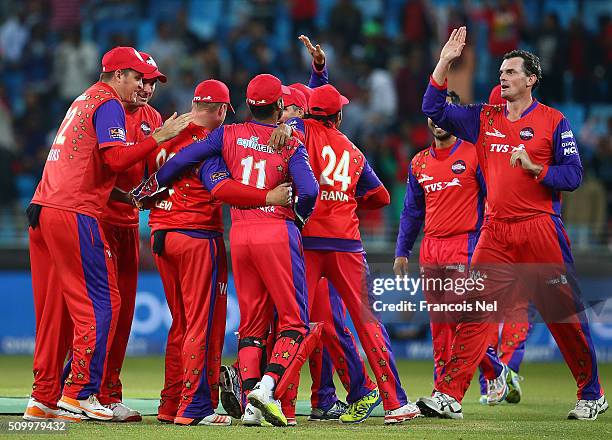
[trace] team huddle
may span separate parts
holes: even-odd
[[[461,55],[467,31],[459,27],[445,44],[422,101],[435,142],[412,159],[393,268],[397,276],[406,276],[411,250],[424,223],[419,266],[426,277],[481,277],[485,287],[480,298],[511,305],[503,318],[484,313],[451,315],[430,313],[434,361],[434,391],[412,403],[402,387],[387,330],[372,308],[370,275],[360,235],[357,209],[377,210],[389,204],[391,197],[358,147],[340,131],[343,107],[350,101],[330,84],[323,49],[300,36],[313,59],[309,83],[286,86],[272,74],[258,74],[248,84],[245,99],[253,119],[224,126],[227,110],[232,110],[229,87],[215,79],[204,80],[194,89],[192,112],[165,120],[149,103],[159,82],[167,82],[150,55],[129,47],[116,47],[103,55],[101,79],[73,101],[53,142],[42,177],[28,210],[32,279],[37,327],[32,391],[24,419],[140,421],[142,415],[124,404],[120,376],[134,313],[138,265],[138,209],[150,209],[151,246],[172,318],[166,348],[164,385],[156,419],[179,425],[229,426],[234,418],[249,426],[294,426],[301,366],[308,360],[312,381],[310,421],[364,422],[382,402],[385,424],[397,424],[419,417],[463,418],[462,401],[476,368],[480,366],[482,403],[520,402],[519,367],[530,326],[526,310],[536,308],[553,334],[578,386],[578,401],[567,418],[593,420],[609,408],[598,377],[596,357],[584,311],[580,306],[569,243],[560,216],[560,192],[577,189],[583,172],[570,125],[561,113],[536,101],[530,93],[541,77],[538,58],[524,50],[507,53],[500,69],[500,86],[495,103],[462,107],[456,94],[447,91],[446,76],[451,63]],[[240,313],[237,359],[232,365],[221,365],[226,319],[228,274],[221,204],[229,204],[232,224],[229,238],[232,267]],[[529,286],[530,296],[518,295],[516,266],[542,263]],[[370,378],[362,354],[345,320],[348,311],[374,378]],[[424,291],[429,303],[453,300],[452,292]],[[346,403],[338,399],[333,381],[334,371],[347,391]],[[228,416],[215,412],[220,402]]]

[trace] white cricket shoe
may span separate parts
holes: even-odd
[[[242,416],[242,424],[246,426],[261,426],[263,418],[261,411],[255,407],[250,403],[248,403],[245,408],[244,414]]]
[[[79,400],[68,397],[63,394],[57,404],[59,407],[77,414],[83,414],[92,419],[108,421],[113,419],[113,412],[112,410],[101,405],[96,396],[92,394],[87,399]]]
[[[247,396],[247,401],[260,410],[264,419],[271,424],[275,426],[284,427],[288,425],[286,418],[282,411],[280,401],[273,399],[272,391],[267,389],[260,381]]]
[[[56,409],[51,408],[39,402],[32,397],[30,397],[25,411],[22,418],[29,421],[38,421],[57,420],[71,422],[80,422],[88,419],[86,416],[68,411],[60,408]]]
[[[384,424],[395,424],[399,423],[419,417],[422,417],[421,411],[419,409],[417,405],[409,401],[408,403],[394,410],[389,410],[385,411]]]
[[[497,378],[491,380],[487,380],[487,404],[492,406],[500,403],[504,401],[507,395],[509,390],[506,377],[507,377],[508,371],[507,367],[504,365],[502,370],[500,374]]]
[[[457,400],[449,395],[442,393],[438,391],[434,391],[433,395],[428,397],[422,397],[417,401],[417,405],[421,412],[426,417],[436,417],[454,419],[463,419],[462,406]]]
[[[583,420],[596,420],[599,414],[606,412],[609,406],[605,396],[601,396],[598,400],[578,400],[575,406],[575,408],[568,413],[568,419]]]
[[[137,422],[142,421],[142,417],[139,412],[128,407],[122,402],[117,403],[112,403],[104,406],[112,411],[113,415],[112,422]]]

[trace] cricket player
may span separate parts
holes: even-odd
[[[254,119],[246,123],[220,127],[210,133],[206,139],[186,147],[134,192],[138,200],[153,195],[187,169],[213,156],[222,156],[232,175],[241,176],[242,183],[262,189],[271,188],[291,179],[297,188],[298,198],[293,211],[289,208],[278,206],[250,209],[232,209],[232,229],[230,235],[232,261],[241,316],[238,358],[240,370],[249,374],[242,377],[243,387],[248,378],[261,378],[247,396],[249,403],[261,411],[267,421],[276,426],[287,426],[287,421],[276,399],[295,383],[289,382],[309,354],[313,338],[308,337],[308,307],[301,239],[298,228],[293,222],[304,225],[312,211],[318,192],[318,186],[308,162],[308,156],[303,146],[295,141],[278,150],[267,144],[283,109],[282,93],[288,91],[275,76],[263,74],[252,78],[247,88],[247,102]],[[261,363],[264,358],[265,339],[276,308],[280,332],[273,349],[272,361],[268,364],[262,377]]]
[[[609,407],[599,380],[596,357],[588,322],[579,294],[569,242],[560,215],[560,191],[574,191],[581,184],[582,170],[576,141],[568,121],[560,112],[540,103],[531,96],[541,77],[539,59],[529,51],[517,50],[506,54],[500,68],[500,85],[506,106],[481,105],[459,106],[446,103],[446,78],[451,63],[460,56],[466,40],[466,27],[454,30],[443,48],[423,99],[423,111],[438,126],[475,145],[487,186],[488,218],[481,230],[481,235],[472,259],[473,276],[485,282],[485,299],[514,303],[511,296],[518,275],[529,277],[535,294],[530,298],[542,316],[556,341],[576,381],[578,402],[568,414],[569,419],[594,420]],[[421,398],[418,403],[423,412],[443,417],[463,418],[461,402],[476,367],[484,355],[490,335],[499,328],[486,313],[480,313],[475,320],[463,321],[458,324],[450,361],[443,376],[437,380],[433,396]]]
[[[109,350],[107,368],[98,397],[100,402],[112,410],[114,415],[112,421],[131,422],[142,420],[141,414],[122,403],[122,385],[120,374],[124,359],[134,314],[139,260],[139,237],[138,230],[139,218],[138,209],[132,204],[122,203],[111,196],[100,218],[100,223],[109,246],[115,258],[117,281],[121,302],[115,334]],[[143,141],[163,124],[161,115],[149,103],[155,91],[157,81],[164,83],[168,80],[157,68],[152,73],[143,75],[143,88],[138,91],[135,102],[124,102],[126,117],[126,145],[134,145]],[[118,175],[114,190],[126,193],[141,182],[145,174],[144,160]],[[144,52],[139,53],[148,64],[158,67],[150,55]]]
[[[191,115],[172,116],[159,131],[143,141],[131,146],[126,143],[126,119],[122,101],[136,102],[137,92],[143,88],[142,77],[156,70],[155,66],[146,63],[138,51],[130,47],[116,47],[103,55],[101,79],[77,97],[70,107],[51,146],[41,180],[28,209],[31,268],[37,329],[34,359],[34,381],[32,394],[24,415],[27,420],[60,419],[78,421],[84,416],[100,420],[113,419],[113,410],[101,405],[97,398],[107,366],[107,354],[115,332],[121,301],[117,286],[115,257],[109,247],[99,221],[116,181],[117,173],[124,171],[140,161],[160,143],[173,137],[190,122]],[[72,352],[71,370],[61,392],[62,368],[70,348]]]
[[[486,188],[473,145],[458,138],[434,124],[432,120],[428,118],[428,126],[434,138],[430,147],[417,153],[409,166],[407,187],[397,240],[394,271],[397,276],[408,276],[408,261],[418,234],[425,222],[425,236],[420,247],[420,266],[426,280],[434,281],[452,279],[464,281],[468,276],[469,265],[479,236],[484,215]],[[450,358],[451,347],[456,328],[453,314],[430,311],[430,327],[432,335],[434,366],[434,380],[443,375]],[[508,372],[497,356],[496,350],[491,347],[481,363],[481,368],[486,381],[484,389],[487,404],[494,405],[504,400],[509,392],[506,377]],[[425,300],[431,304],[446,304],[461,300],[464,292],[447,291],[434,287],[424,287]],[[450,91],[446,100],[459,105],[460,99],[456,93]]]
[[[313,169],[322,186],[312,218],[303,231],[309,291],[314,291],[322,277],[327,278],[337,290],[349,311],[361,342],[377,381],[378,387],[362,398],[350,404],[346,412],[340,416],[340,421],[346,423],[357,423],[366,419],[374,408],[382,401],[385,411],[385,424],[399,423],[421,415],[419,409],[408,400],[401,386],[386,330],[370,306],[369,272],[359,232],[359,222],[356,214],[357,200],[361,198],[360,205],[368,209],[377,209],[389,203],[389,195],[359,149],[338,130],[342,117],[342,107],[349,101],[332,86],[328,84],[313,89],[308,103],[310,118],[305,120],[295,118],[280,126],[279,131],[293,127],[304,136]],[[328,320],[324,325],[333,325]],[[310,301],[317,301],[312,295]]]

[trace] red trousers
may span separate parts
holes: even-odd
[[[109,352],[107,370],[100,390],[99,399],[102,404],[108,404],[122,401],[122,384],[120,378],[120,373],[122,368],[133,320],[135,305],[137,285],[139,256],[139,235],[137,227],[121,227],[102,222],[101,225],[111,251],[115,257],[115,268],[117,276],[117,281],[121,302],[115,334]]]
[[[163,254],[154,256],[161,277],[172,320],[167,340],[165,363],[165,380],[160,402],[159,413],[169,417],[196,418],[205,417],[213,413],[218,403],[218,385],[224,337],[227,300],[227,266],[225,246],[222,236],[214,238],[194,238],[179,232],[167,232]]]
[[[500,309],[509,304],[506,310],[511,310],[513,305],[530,300],[539,311],[556,341],[562,354],[576,381],[578,399],[597,399],[604,393],[599,381],[595,351],[591,339],[588,321],[581,304],[578,286],[573,268],[573,260],[568,239],[560,217],[541,215],[520,221],[506,222],[491,220],[484,225],[472,261],[475,276],[483,277],[485,285],[483,298],[489,301],[498,301]],[[471,317],[458,324],[449,363],[445,375],[436,381],[436,389],[448,394],[461,401],[477,366],[483,358],[492,335],[497,336],[498,324],[486,316]],[[523,283],[528,280],[531,287],[528,292],[514,288],[519,279]],[[520,322],[516,316],[498,316],[497,321]],[[530,297],[513,297],[517,292]]]
[[[401,385],[394,358],[390,346],[389,338],[385,328],[370,305],[372,301],[370,284],[369,269],[363,253],[307,250],[306,254],[307,280],[309,291],[314,291],[322,277],[326,278],[337,290],[348,310],[356,329],[358,336],[375,376],[385,410],[394,410],[407,403],[407,397]],[[309,298],[311,308],[316,295]],[[331,326],[333,322],[327,321],[324,326]],[[328,328],[329,333],[336,331]]]
[[[115,330],[121,301],[117,287],[114,257],[107,243],[102,229],[96,219],[85,215],[53,208],[42,207],[38,227],[29,229],[31,270],[36,320],[36,339],[33,364],[34,378],[32,397],[53,408],[60,397],[62,369],[71,347],[73,360],[63,388],[63,394],[74,399],[84,399],[93,394],[98,394],[107,366],[108,354]]]

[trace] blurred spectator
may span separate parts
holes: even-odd
[[[349,50],[355,45],[361,43],[362,17],[362,13],[352,0],[339,0],[330,11],[329,20],[329,30],[337,46],[342,50]]]
[[[65,32],[62,41],[57,48],[54,58],[54,78],[58,88],[59,96],[67,108],[74,99],[78,95],[88,88],[90,84],[96,80],[98,75],[101,70],[100,57],[97,47],[92,43],[87,41],[83,41],[81,37],[81,32],[79,28],[74,28]]]
[[[160,70],[166,74],[169,78],[176,77],[179,70],[179,63],[183,61],[186,56],[186,48],[184,43],[179,36],[175,33],[175,29],[173,23],[166,21],[160,21],[157,26],[157,34],[153,40],[144,50],[154,58]]]
[[[426,51],[430,42],[433,38],[434,32],[429,13],[423,0],[408,0],[404,8],[403,15],[403,31],[406,41],[412,46],[416,45],[420,46]]]
[[[366,75],[366,83],[368,98],[366,121],[367,129],[379,132],[386,130],[392,124],[396,117],[397,109],[397,93],[393,79],[389,71],[381,68],[372,68],[370,64],[365,63]]]
[[[16,143],[13,128],[13,116],[6,96],[4,87],[0,84],[0,148],[8,150],[14,150],[16,147]]]
[[[289,6],[290,8],[290,15],[292,22],[292,35],[298,35],[302,34],[311,35],[315,34],[315,20],[318,9],[318,4],[317,0],[290,0]]]
[[[558,17],[556,13],[550,13],[545,17],[543,27],[535,30],[537,35],[536,42],[537,55],[540,57],[543,79],[539,87],[539,95],[542,102],[550,104],[562,101],[564,93],[564,79],[562,73],[565,66],[566,51],[563,32],[560,26]]]
[[[523,27],[523,19],[522,6],[521,2],[512,2],[509,0],[500,0],[495,2],[489,2],[483,11],[483,15],[488,25],[488,41],[489,51],[494,60],[493,65],[499,65],[504,54],[514,49],[518,48]]]
[[[574,100],[582,103],[586,102],[590,102],[591,96],[590,91],[592,87],[590,80],[592,64],[591,65],[592,56],[591,52],[593,43],[592,38],[583,24],[578,18],[574,18],[570,23],[568,47],[566,55],[569,62],[569,70],[572,76],[572,96]]]
[[[17,64],[21,59],[23,50],[28,42],[30,30],[26,23],[26,18],[25,11],[21,10],[20,12],[8,17],[0,27],[0,54],[3,60],[12,64]]]

